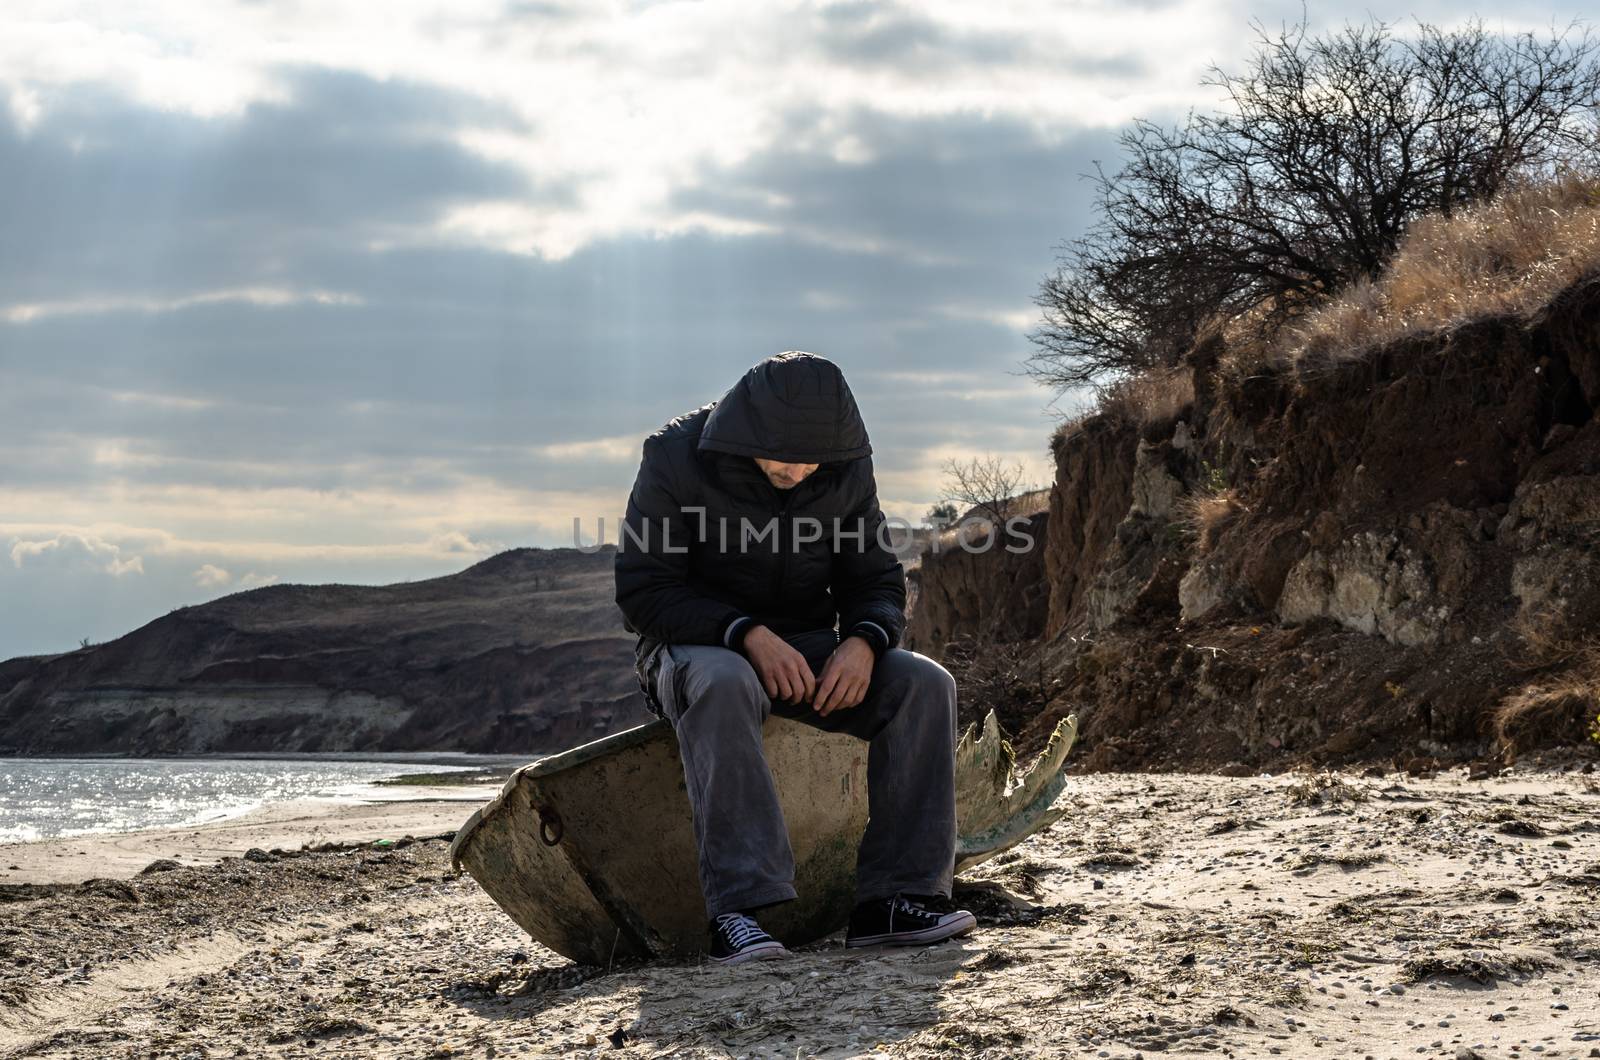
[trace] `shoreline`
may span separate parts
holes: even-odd
[[[457,829],[477,807],[498,794],[501,785],[414,786],[390,799],[304,798],[274,802],[234,815],[196,824],[43,838],[0,844],[0,885],[72,884],[95,878],[130,879],[156,860],[169,859],[186,866],[214,865],[226,857],[241,857],[249,850],[293,850],[324,843],[347,844],[436,835]]]
[[[496,754],[456,751],[241,751],[177,752],[155,754],[117,751],[25,754],[13,749],[0,748],[0,761],[12,760],[21,762],[89,760],[100,761],[221,761],[227,760],[380,762],[403,765],[426,764],[472,768],[488,765],[514,767],[560,751],[529,752],[525,754]]]

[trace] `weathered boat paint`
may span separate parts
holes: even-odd
[[[450,854],[527,934],[557,952],[583,963],[604,964],[619,956],[661,956],[697,952],[705,945],[706,924],[692,823],[676,741],[666,722],[654,721],[519,768],[493,800],[470,816],[451,843]],[[824,936],[842,925],[853,903],[855,854],[867,820],[866,742],[772,717],[762,732],[795,858],[798,899],[763,911],[762,924],[780,939],[795,945]],[[1075,715],[1063,720],[1034,766],[1019,780],[1012,755],[991,712],[980,732],[970,728],[957,749],[958,869],[977,864],[1046,826],[1066,812],[1051,805],[1065,784],[1061,766],[1078,730]]]

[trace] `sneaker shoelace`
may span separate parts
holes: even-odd
[[[751,943],[761,941],[768,937],[766,933],[753,918],[741,913],[727,913],[718,915],[716,919],[718,928],[733,950],[738,950]]]
[[[897,894],[892,900],[890,914],[890,922],[892,931],[894,919],[897,915],[909,918],[924,925],[939,919],[938,915],[930,911],[916,902]]]

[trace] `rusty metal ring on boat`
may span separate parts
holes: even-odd
[[[563,834],[563,826],[560,816],[553,807],[540,807],[538,810],[540,839],[548,846],[556,846],[560,841]]]

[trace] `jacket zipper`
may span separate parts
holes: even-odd
[[[777,525],[775,537],[779,563],[774,576],[771,598],[775,607],[781,598],[782,587],[787,565],[787,553],[784,548],[783,535],[784,519],[794,488],[785,492],[777,509]],[[779,491],[769,481],[768,485],[776,499]]]

